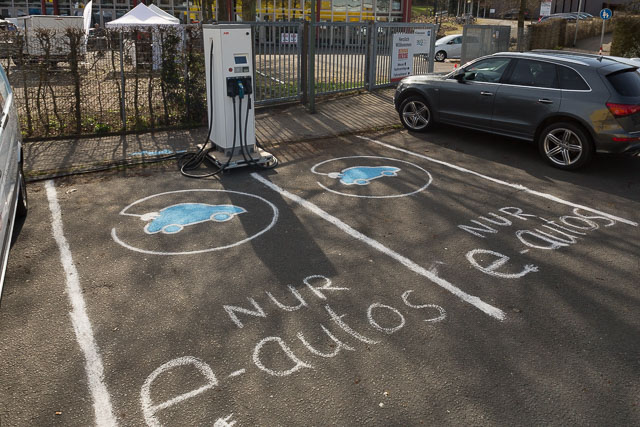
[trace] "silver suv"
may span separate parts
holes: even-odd
[[[12,89],[3,68],[0,65],[0,103],[2,110],[0,117],[0,258],[0,297],[1,297],[6,267],[12,240],[14,222],[16,216],[24,217],[27,213],[27,197],[25,181],[22,166],[22,157],[21,134]]]
[[[631,62],[610,57],[566,52],[533,51],[526,53],[500,53],[478,59],[445,76],[410,76],[400,82],[395,93],[394,102],[402,123],[409,131],[425,131],[438,122],[480,130],[535,142],[541,154],[551,165],[563,169],[576,169],[586,164],[595,153],[640,153],[640,72]]]

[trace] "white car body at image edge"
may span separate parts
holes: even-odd
[[[22,140],[14,95],[3,67],[0,64],[0,298],[2,294],[3,282],[14,230],[14,220],[18,217],[25,217],[27,213],[27,200],[26,185],[22,168]]]

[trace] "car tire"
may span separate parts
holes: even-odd
[[[593,142],[587,132],[580,126],[573,123],[565,122],[558,122],[545,127],[538,137],[538,149],[543,158],[554,167],[565,170],[575,170],[580,168],[587,164],[593,156],[594,152]]]
[[[447,53],[443,50],[439,50],[441,51],[436,52],[435,56],[435,60],[438,62],[444,62],[447,57]]]
[[[401,104],[399,110],[400,119],[404,127],[410,131],[417,132],[425,132],[433,126],[433,118],[430,106],[426,100],[421,96],[414,95],[406,98]]]
[[[20,165],[19,176],[19,180],[18,199],[16,209],[16,217],[26,217],[28,209],[28,200],[27,195],[26,182],[22,168],[22,165]]]

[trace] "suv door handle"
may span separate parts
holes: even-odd
[[[539,103],[548,104],[553,104],[553,101],[549,99],[543,98],[538,100]]]
[[[485,92],[483,91],[479,93],[483,96],[493,96],[493,93],[491,92]]]

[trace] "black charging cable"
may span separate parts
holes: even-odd
[[[244,136],[244,147],[250,160],[248,163],[251,165],[255,166],[259,165],[257,161],[250,152],[249,150],[247,134],[248,128],[249,117],[250,111],[252,107],[250,93],[247,96],[247,106],[245,119]]]
[[[246,156],[243,143],[242,130],[242,101],[244,94],[242,83],[238,83],[240,89],[238,110],[239,122],[238,131],[240,135],[240,151],[244,160],[246,164],[250,163]],[[234,134],[236,130],[234,122]],[[234,116],[235,114],[235,104],[234,106]],[[246,134],[245,137],[246,140]]]
[[[178,160],[178,164],[182,175],[191,178],[201,179],[215,176],[222,173],[229,166],[233,153],[233,148],[226,163],[220,167],[208,157],[208,153],[213,148],[207,148],[209,143],[209,137],[213,128],[213,106],[211,106],[209,117],[208,129],[204,143],[200,149],[196,152],[188,152],[182,155]],[[210,161],[213,165],[219,167],[216,171],[206,174],[194,174],[187,172],[199,168],[205,160]],[[210,47],[209,70],[210,70],[209,87],[209,102],[213,104],[213,75],[212,71],[213,67],[213,40]],[[234,100],[234,134],[233,145],[235,150],[236,139],[235,126],[236,126],[235,107],[235,97]]]

